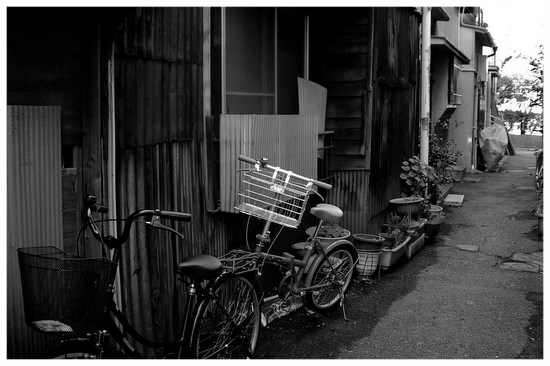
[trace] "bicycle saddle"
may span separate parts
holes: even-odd
[[[190,277],[199,280],[210,280],[216,278],[222,271],[222,264],[216,257],[209,255],[202,254],[189,257],[177,265],[177,272],[182,275]]]
[[[314,207],[311,208],[310,213],[322,220],[333,223],[338,223],[342,217],[343,213],[341,209],[335,206],[330,204],[321,203]]]

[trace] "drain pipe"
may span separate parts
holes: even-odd
[[[422,7],[421,50],[421,94],[420,117],[420,162],[424,164],[428,164],[429,145],[430,111],[430,64],[431,42],[431,7]]]

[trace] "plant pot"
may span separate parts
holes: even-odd
[[[406,245],[406,250],[407,256],[409,260],[421,249],[425,242],[425,234],[422,234],[422,235],[413,241]]]
[[[429,212],[432,214],[437,214],[442,212],[443,208],[442,206],[431,204],[430,207]]]
[[[440,230],[441,224],[442,223],[431,223],[427,222],[425,228],[425,233],[428,239],[432,241],[435,240],[436,237]]]
[[[390,205],[390,210],[397,213],[401,215],[408,215],[411,217],[416,217],[423,207],[421,205],[424,200],[422,197],[404,197],[400,198],[396,198],[389,201]]]
[[[411,239],[411,237],[407,237],[400,243],[395,247],[391,249],[386,249],[382,248],[382,252],[380,260],[381,269],[386,270],[390,268],[394,264],[406,254],[407,250],[406,246]]]
[[[351,237],[351,233],[349,230],[345,229],[342,228],[343,233],[341,236],[335,237],[322,237],[320,233],[320,235],[318,235],[318,239],[322,247],[326,247],[332,243],[336,241],[344,239],[348,239]],[[306,230],[306,234],[311,237],[314,235],[316,227],[315,226],[307,229]]]
[[[375,235],[373,234],[353,234],[353,240],[355,247],[359,250],[373,250],[380,249],[385,240],[386,239],[379,234]]]
[[[358,261],[356,265],[357,271],[360,276],[369,276],[378,271],[380,267],[380,259],[382,252],[381,250],[365,250],[357,249],[358,257]]]

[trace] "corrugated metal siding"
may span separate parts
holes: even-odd
[[[226,212],[235,212],[237,190],[239,186],[237,170],[241,167],[248,168],[249,164],[240,163],[237,158],[241,154],[253,158],[268,158],[270,165],[279,166],[285,170],[290,170],[296,173],[317,180],[317,152],[318,116],[296,115],[222,115],[220,121],[220,191],[221,211]]]
[[[7,106],[8,156],[7,185],[8,194],[7,211],[7,272],[8,276],[7,291],[7,358],[26,358],[38,355],[45,345],[45,338],[26,326],[24,319],[23,304],[17,253],[17,248],[24,247],[51,245],[63,249],[63,233],[61,183],[61,152],[60,107],[26,106]]]
[[[116,95],[117,123],[123,133],[119,137],[119,141],[123,146],[132,147],[150,145],[166,141],[192,138],[201,133],[202,115],[202,8],[138,8],[127,17],[116,44]]]
[[[339,171],[334,173],[333,189],[328,193],[326,201],[339,207],[344,211],[343,221],[341,225],[353,233],[376,233],[380,232],[384,221],[389,199],[399,196],[397,183],[386,187],[389,190],[377,192],[370,188],[372,179],[370,171],[356,170],[354,171]]]
[[[196,165],[198,149],[193,141],[186,142],[170,142],[144,147],[127,149],[121,158],[118,195],[120,205],[117,210],[119,216],[123,217],[134,210],[142,208],[157,208],[191,213],[193,218],[191,223],[165,223],[184,234],[185,238],[182,242],[173,235],[136,226],[123,252],[124,259],[120,269],[122,277],[125,310],[130,321],[142,332],[152,339],[174,339],[181,323],[184,294],[177,292],[177,287],[182,285],[175,281],[174,267],[187,256],[202,253],[221,255],[227,251],[229,238],[227,226],[219,216],[208,214],[204,209],[204,185],[201,174]]]
[[[121,267],[122,280],[123,308],[132,324],[150,339],[174,339],[179,328],[185,295],[176,293],[177,285],[174,276],[175,264],[191,254],[206,253],[219,256],[230,249],[232,218],[206,212],[206,198],[201,145],[203,141],[202,94],[202,8],[141,8],[130,12],[116,42],[115,67],[115,94],[117,137],[117,195],[118,199],[117,216],[122,217],[139,208],[156,208],[188,212],[193,215],[192,223],[178,223],[173,226],[185,236],[184,242],[169,234],[140,227],[134,231],[123,253],[124,257]],[[149,356],[153,356],[152,350],[141,348]]]

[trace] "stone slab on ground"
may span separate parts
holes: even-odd
[[[542,272],[542,269],[538,265],[534,263],[516,262],[504,262],[499,265],[499,268],[507,269],[512,270],[524,272],[530,272],[537,273]]]
[[[449,206],[458,207],[462,207],[463,202],[464,198],[464,195],[454,194],[448,194],[444,201],[444,205]]]
[[[481,178],[475,178],[469,177],[465,177],[463,180],[463,182],[473,182],[477,183],[481,181]]]
[[[466,244],[462,245],[457,245],[457,248],[461,250],[473,252],[477,252],[479,251],[479,247],[475,245],[469,245]]]
[[[512,261],[533,263],[538,265],[542,267],[543,265],[543,261],[542,252],[536,253],[525,253],[517,252],[512,255],[511,259]]]

